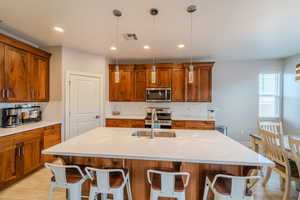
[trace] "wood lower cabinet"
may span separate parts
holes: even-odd
[[[16,156],[17,152],[17,147],[15,143],[14,142],[14,138],[9,136],[5,137],[1,137],[0,140],[0,161],[1,159],[0,166],[0,187],[6,183],[15,179],[16,179],[17,175],[17,160]]]
[[[0,102],[34,102],[49,101],[49,60],[51,55],[44,51],[28,45],[9,37],[4,35],[0,33]]]
[[[44,162],[52,161],[53,157],[43,156],[41,152],[42,150],[50,147],[61,142],[60,138],[61,130],[60,131],[61,125],[57,123],[57,125],[50,126],[19,133],[13,135],[0,137],[0,189],[22,178],[28,174],[43,166]]]
[[[50,148],[50,147],[60,143],[61,141],[61,125],[57,125],[46,127],[44,129],[43,145],[43,149],[45,149]],[[54,156],[48,155],[42,155],[42,158],[44,162],[48,162],[53,160],[54,158]]]
[[[194,130],[192,129],[207,130],[215,130],[215,122],[213,121],[207,121],[189,120],[176,120],[172,121],[172,129],[189,129]]]
[[[106,127],[111,127],[134,128],[143,128],[145,127],[145,123],[144,120],[138,119],[106,119]]]

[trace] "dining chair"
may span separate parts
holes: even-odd
[[[68,195],[68,199],[73,200],[81,200],[82,196],[82,184],[89,178],[82,171],[79,166],[73,165],[59,165],[47,163],[45,163],[45,167],[50,170],[53,175],[51,179],[51,183],[48,196],[48,200],[52,200],[53,198],[53,194],[57,188],[60,188],[67,189]],[[69,174],[77,174],[79,178],[70,178]]]
[[[289,141],[289,145],[291,149],[293,157],[297,167],[298,171],[298,176],[300,173],[300,140],[289,136],[288,141]],[[298,200],[300,200],[300,192],[298,195]]]
[[[284,182],[284,191],[283,200],[287,200],[289,196],[290,187],[291,181],[299,181],[299,177],[297,169],[294,162],[293,161],[288,159],[288,156],[286,150],[280,144],[280,135],[277,134],[266,130],[260,130],[260,132],[263,138],[264,155],[275,163],[274,167],[269,167],[267,168],[267,172],[262,185],[265,186],[268,182],[270,178],[272,171],[276,172],[281,177]]]
[[[235,200],[239,199],[246,200],[253,200],[254,198],[253,191],[257,183],[261,178],[261,176],[235,176],[224,174],[218,174],[209,176],[206,177],[205,186],[203,200],[207,200],[209,192],[211,190],[214,196],[213,200]]]
[[[283,126],[282,121],[258,120],[257,123],[258,132],[259,132],[261,136],[261,130],[263,130],[271,132],[280,136],[279,140],[279,144],[283,146],[284,146],[284,139]]]
[[[107,200],[108,194],[112,194],[114,200],[124,200],[124,189],[126,185],[128,200],[132,200],[132,196],[130,183],[130,179],[128,170],[122,169],[100,169],[88,167],[86,167],[85,170],[87,174],[91,180],[89,199],[90,200],[94,200],[97,198],[98,194],[101,194],[101,199],[103,200]]]
[[[186,172],[172,172],[153,170],[149,170],[148,169],[147,174],[148,183],[151,185],[150,200],[158,200],[160,196],[161,197],[175,198],[178,200],[185,200],[185,189],[188,185],[190,177],[190,173]]]

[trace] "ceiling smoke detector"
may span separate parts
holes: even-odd
[[[125,40],[138,40],[138,39],[135,33],[124,33],[123,36]]]

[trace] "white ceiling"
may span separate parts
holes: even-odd
[[[119,54],[122,59],[142,59],[151,58],[153,52],[157,57],[165,59],[189,57],[189,15],[185,12],[186,7],[192,3],[197,5],[198,10],[194,18],[194,49],[192,53],[194,57],[206,59],[222,60],[280,58],[300,53],[300,16],[299,12],[300,0],[172,0],[0,0],[0,19],[4,21],[1,26],[11,31],[23,34],[46,45],[62,45],[109,57],[114,56],[115,52],[110,51],[110,47],[114,42],[115,20],[111,11],[116,8],[121,10],[123,15],[120,21],[120,33],[136,33],[139,41],[127,41],[121,40]],[[157,28],[153,29],[151,17],[148,10],[153,7],[158,8],[160,12],[157,18]],[[53,26],[62,26],[66,32],[62,34],[53,31]],[[152,47],[150,51],[145,51],[142,46],[147,44]],[[187,46],[183,49],[177,49],[177,45],[182,43]]]

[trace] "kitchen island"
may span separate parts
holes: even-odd
[[[271,161],[233,140],[216,131],[190,130],[174,130],[177,137],[153,137],[155,138],[132,136],[132,134],[143,129],[121,128],[107,128],[99,127],[84,134],[52,147],[42,152],[45,154],[55,155],[63,159],[66,164],[86,165],[101,168],[127,168],[130,172],[132,186],[133,198],[137,200],[149,199],[150,186],[146,182],[146,171],[149,169],[170,169],[173,171],[184,171],[192,173],[190,183],[187,189],[187,200],[197,200],[201,198],[203,193],[205,177],[207,174],[219,172],[228,173],[235,175],[246,175],[250,169],[274,165]]]

